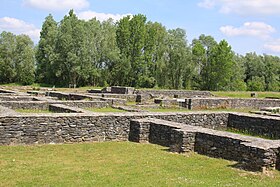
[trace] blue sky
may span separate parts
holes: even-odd
[[[149,20],[160,22],[169,29],[180,27],[186,30],[188,42],[202,34],[211,35],[218,41],[226,39],[232,47],[235,52],[242,54],[255,51],[259,54],[265,53],[280,56],[280,27],[279,23],[280,13],[280,1],[274,0],[176,0],[80,0],[0,0],[1,4],[0,11],[0,33],[4,30],[12,32],[16,34],[26,34],[30,36],[36,44],[37,40],[38,42],[40,29],[45,18],[50,12],[58,22],[68,13],[71,7],[81,19],[89,19],[93,17],[104,20],[110,17],[116,20],[128,14],[145,14]]]

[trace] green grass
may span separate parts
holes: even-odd
[[[257,98],[273,97],[277,97],[280,98],[280,92],[259,92],[249,91],[245,92],[244,90],[244,92],[240,91],[234,92],[225,92],[220,91],[216,92],[210,92],[216,96],[223,97],[241,98],[251,98],[251,93],[257,93]]]
[[[23,113],[53,113],[53,112],[49,110],[45,110],[33,109],[15,109],[16,112]]]
[[[269,175],[260,173],[255,173],[239,170],[233,167],[235,163],[227,160],[217,159],[195,154],[183,155],[175,154],[167,152],[165,147],[148,144],[139,144],[127,142],[107,142],[105,143],[71,144],[61,145],[21,146],[1,146],[0,149],[0,186],[87,186],[191,186],[255,186],[263,186],[267,187],[272,186],[280,186],[280,171],[269,171]]]
[[[137,102],[131,101],[130,101],[125,103],[127,104],[125,105],[132,106],[137,104]]]
[[[127,112],[123,110],[122,110],[109,107],[105,108],[87,108],[85,109],[93,112],[102,112],[100,113],[107,112]]]
[[[260,138],[274,140],[276,140],[280,138],[275,138],[265,135],[258,134],[243,130],[232,128],[228,128],[224,131],[231,132],[237,134],[248,136]]]

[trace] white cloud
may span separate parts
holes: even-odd
[[[200,2],[199,1],[198,6],[205,8],[209,8],[218,7],[221,13],[226,13],[224,14],[233,13],[241,15],[275,15],[275,14],[279,15],[280,13],[280,1],[278,0],[204,0]]]
[[[198,3],[199,8],[200,7],[209,9],[214,7],[216,3],[214,0],[205,0],[203,1]]]
[[[24,0],[23,3],[26,6],[39,9],[46,10],[50,11],[50,10],[54,11],[67,10],[72,9],[79,10],[85,8],[86,8],[89,6],[89,2],[86,0]]]
[[[89,20],[93,18],[96,18],[97,20],[104,21],[110,19],[108,18],[112,18],[115,21],[119,20],[124,17],[129,15],[133,15],[131,14],[113,14],[99,13],[92,11],[84,11],[82,12],[81,12],[77,14],[80,19]]]
[[[25,34],[30,36],[34,41],[38,41],[40,36],[40,29],[36,28],[33,24],[27,23],[25,21],[14,18],[8,17],[2,17],[4,18],[0,18],[0,31],[7,31],[11,32],[15,34]]]
[[[280,53],[280,39],[276,39],[274,40],[269,42],[265,44],[264,43],[264,47],[267,51],[271,52],[280,54],[278,53]]]
[[[273,33],[276,31],[272,26],[262,22],[245,22],[243,25],[243,26],[237,28],[232,26],[224,26],[220,27],[220,31],[224,34],[228,36],[251,36],[258,37],[263,39],[267,39],[271,36],[269,35]]]

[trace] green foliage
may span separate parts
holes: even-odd
[[[42,29],[40,33],[40,40],[36,51],[37,73],[37,81],[43,83],[54,84],[56,79],[55,72],[55,66],[54,66],[57,59],[57,56],[55,51],[57,35],[57,24],[53,18],[52,15],[50,15],[46,17],[45,21],[42,26]]]
[[[0,83],[7,83],[16,82],[25,85],[32,84],[35,79],[35,63],[33,43],[31,39],[26,35],[19,35],[17,36],[7,32],[3,31],[0,36]]]
[[[218,42],[211,36],[201,35],[189,45],[187,41],[187,36],[185,31],[179,28],[168,30],[160,23],[148,21],[146,16],[140,14],[122,18],[116,23],[111,19],[101,22],[94,18],[88,21],[78,19],[73,10],[68,13],[58,24],[51,15],[47,16],[42,26],[40,41],[34,49],[32,41],[25,35],[16,36],[5,31],[0,34],[0,83],[6,83],[17,82],[23,84],[33,84],[36,72],[36,82],[65,87],[70,85],[78,87],[87,85],[104,87],[110,85],[116,85],[146,88],[160,88],[183,89],[238,91],[251,90],[280,91],[280,57],[268,55],[258,55],[254,53],[249,53],[244,56],[234,54],[226,40]],[[35,50],[36,64],[34,57]]]
[[[16,75],[15,66],[15,60],[16,40],[16,36],[9,32],[5,32],[5,31],[0,34],[0,82],[3,83],[10,83],[14,81]]]
[[[248,84],[248,90],[253,91],[264,91],[265,89],[265,81],[264,77],[253,76],[252,79],[248,80],[247,86]]]

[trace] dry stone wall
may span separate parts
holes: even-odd
[[[129,141],[141,142],[146,141],[157,144],[170,147],[170,151],[183,152],[195,151],[200,154],[221,158],[238,161],[240,166],[246,169],[261,171],[269,169],[279,169],[279,155],[280,141],[266,140],[258,138],[241,135],[220,131],[208,129],[196,126],[190,126],[172,122],[156,119],[140,119],[136,120],[132,120],[130,126]]]
[[[280,139],[280,118],[278,117],[273,117],[257,115],[247,114],[230,113],[229,116],[228,124],[228,128],[235,129],[248,133],[256,135],[269,137],[273,139]]]
[[[280,106],[280,100],[278,99],[259,99],[251,98],[253,99],[247,98],[249,99],[229,98],[192,98],[190,99],[186,99],[186,107],[187,105],[189,109],[203,109],[222,108],[252,108],[259,109],[265,107],[275,107]]]
[[[201,97],[209,97],[214,96],[208,91],[195,91],[177,90],[138,90],[137,89],[136,94],[150,95],[157,96],[164,96],[180,98],[184,98]]]
[[[47,110],[49,109],[49,105],[54,104],[61,104],[66,105],[71,107],[86,108],[104,108],[109,106],[108,102],[104,101],[11,101],[1,102],[0,100],[0,105],[12,109],[26,109],[43,110]]]
[[[128,140],[129,128],[130,120],[151,117],[173,121],[181,122],[187,124],[202,126],[213,128],[223,128],[227,123],[227,113],[207,113],[203,114],[193,113],[171,113],[167,114],[157,113],[123,113],[115,114],[111,113],[97,114],[57,114],[52,114],[28,115],[20,116],[22,115],[8,116],[0,116],[0,144],[4,145],[17,144],[51,143],[75,142],[88,141],[97,141],[120,140]]]

